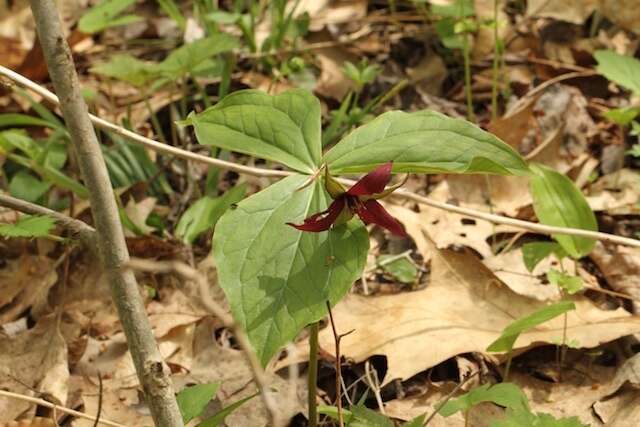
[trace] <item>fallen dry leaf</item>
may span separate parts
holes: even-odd
[[[607,244],[598,241],[589,256],[596,264],[613,290],[626,294],[635,299],[632,302],[636,315],[638,312],[638,301],[640,301],[640,283],[637,278],[640,277],[640,249]]]
[[[640,213],[640,192],[638,192],[638,185],[640,182],[640,174],[636,171],[628,169],[622,169],[618,171],[599,178],[596,182],[589,186],[587,200],[591,208],[596,211],[604,211],[612,215],[631,215]]]
[[[27,309],[34,306],[37,312],[43,311],[47,304],[47,296],[51,287],[56,283],[58,277],[54,265],[54,261],[47,257],[27,254],[23,254],[19,259],[7,260],[4,267],[0,271],[0,324],[6,323],[15,320]]]
[[[66,343],[57,329],[55,316],[51,315],[40,319],[33,328],[12,337],[5,336],[0,338],[0,388],[17,393],[33,396],[35,390],[41,395],[45,396],[54,403],[64,405],[67,399],[68,386],[67,382],[69,376]],[[31,404],[27,402],[0,397],[0,422],[12,421],[28,410]]]
[[[388,371],[382,383],[386,384],[395,379],[406,379],[458,354],[470,352],[483,352],[500,334],[504,328],[516,319],[542,308],[545,304],[516,294],[500,283],[493,273],[471,254],[443,250],[434,253],[431,263],[431,277],[428,286],[423,290],[399,294],[367,297],[351,294],[334,307],[333,314],[338,330],[354,328],[354,332],[342,340],[341,352],[344,356],[357,362],[363,361],[374,355],[386,355],[388,363]],[[573,299],[578,308],[567,315],[567,338],[578,342],[581,347],[589,348],[640,331],[640,318],[634,317],[621,308],[610,311],[601,310],[585,297],[578,296]],[[515,345],[518,349],[562,339],[563,318],[557,318],[521,335]],[[333,335],[326,327],[320,334],[320,347],[331,355],[335,353]],[[299,354],[305,355],[307,343],[298,343]],[[286,360],[278,365],[283,366],[295,360]]]

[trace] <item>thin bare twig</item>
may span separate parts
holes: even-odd
[[[424,426],[428,425],[429,423],[442,408],[457,392],[460,389],[472,378],[476,375],[480,373],[480,370],[468,375],[464,380],[457,384],[455,388],[448,394],[442,402],[441,401],[430,415],[425,421],[423,425]]]
[[[82,418],[94,421],[97,419],[94,416],[68,408],[54,404],[45,400],[3,390],[0,390],[0,396],[11,398],[28,402],[52,409],[53,410],[68,414],[75,417]],[[100,424],[116,427],[127,427],[125,425],[102,418],[99,421]]]
[[[328,300],[326,304],[328,312],[335,343],[335,359],[336,357],[335,366],[336,376],[335,380],[336,394],[336,402],[339,424],[340,427],[344,426],[341,389],[342,380],[341,371],[341,362],[340,345],[341,339],[354,331],[354,329],[344,334],[338,334],[334,320],[330,303]]]
[[[569,235],[590,238],[597,240],[606,241],[632,247],[640,247],[640,240],[605,233],[566,227],[555,227],[483,212],[473,209],[465,208],[434,200],[403,189],[397,189],[391,196],[395,198],[406,199],[425,205],[473,218],[482,219],[497,224],[507,225],[546,235]],[[115,133],[126,138],[135,143],[139,143],[152,150],[163,153],[213,166],[219,167],[254,176],[267,177],[282,177],[292,175],[291,171],[271,170],[261,168],[246,166],[204,156],[158,142],[136,134],[100,118],[90,115],[92,122],[98,127]],[[28,79],[0,65],[0,74],[43,97],[53,103],[58,104],[58,98],[52,93]],[[533,89],[528,95],[537,93],[553,84],[563,80],[595,74],[594,72],[580,72],[564,74],[548,81]],[[338,179],[343,183],[352,185],[354,181],[345,179]]]
[[[133,272],[121,270],[121,266],[128,261],[129,255],[112,187],[97,136],[89,118],[87,105],[84,100],[70,50],[63,32],[60,17],[54,0],[31,0],[31,7],[39,40],[53,85],[60,96],[60,105],[84,182],[89,191],[90,203],[96,229],[98,252],[111,289],[112,298],[117,311],[146,401],[156,426],[161,427],[182,427],[184,423],[175,396],[168,366],[164,362],[157,346]]]
[[[269,381],[263,368],[253,350],[245,332],[242,328],[211,296],[209,284],[206,277],[201,273],[187,264],[179,261],[154,261],[134,258],[122,267],[140,271],[155,273],[166,273],[173,272],[197,284],[202,304],[217,318],[222,322],[224,326],[232,330],[249,364],[252,374],[260,393],[272,426],[281,427],[282,421],[279,417],[276,404],[269,393]]]

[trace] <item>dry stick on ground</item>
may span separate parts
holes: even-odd
[[[596,239],[633,247],[640,247],[640,240],[604,233],[566,227],[555,227],[483,212],[476,210],[457,206],[437,201],[402,189],[399,189],[392,193],[392,197],[410,200],[439,209],[460,214],[467,217],[481,219],[497,224],[508,225],[537,233],[548,235],[571,235]],[[293,172],[252,167],[209,157],[164,144],[142,136],[90,114],[90,119],[97,127],[117,134],[133,142],[138,143],[154,151],[218,167],[253,176],[264,177],[282,177],[291,175]],[[28,79],[0,65],[0,74],[43,97],[54,104],[59,104],[58,98],[51,92]],[[562,80],[584,76],[588,73],[569,73],[550,80],[533,89],[534,93]],[[353,184],[353,181],[341,179],[345,184]]]
[[[245,332],[240,326],[211,296],[209,284],[206,277],[195,269],[185,263],[177,261],[164,261],[160,262],[133,258],[123,267],[135,270],[153,273],[163,273],[174,272],[186,279],[195,282],[198,286],[202,304],[228,328],[232,330],[248,362],[254,379],[260,391],[261,397],[266,408],[271,426],[279,427],[284,424],[279,418],[276,403],[269,393],[269,382],[264,370],[253,350]]]
[[[79,418],[95,421],[96,417],[85,413],[54,404],[46,400],[3,390],[0,390],[0,396],[13,399],[20,400],[36,404],[40,406],[45,407]],[[128,427],[124,425],[116,422],[107,420],[101,417],[98,424],[101,424],[116,427]]]
[[[84,181],[89,191],[90,201],[96,229],[98,248],[102,263],[111,288],[113,300],[117,310],[146,400],[155,423],[159,427],[180,427],[184,425],[175,397],[168,367],[164,362],[158,348],[147,317],[136,279],[132,271],[120,268],[129,260],[128,252],[113,191],[95,132],[89,119],[87,107],[82,97],[79,83],[70,50],[63,33],[59,16],[54,0],[31,0],[31,6],[39,39],[53,84],[60,97],[60,104]]]

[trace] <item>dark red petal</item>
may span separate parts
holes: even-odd
[[[391,181],[391,173],[393,162],[391,161],[378,167],[363,177],[347,191],[347,194],[354,196],[358,196],[371,195],[383,192],[385,187]]]
[[[303,224],[286,223],[289,225],[301,231],[319,232],[328,230],[336,220],[344,208],[345,206],[345,198],[341,197],[333,201],[327,210],[315,214],[305,219]]]
[[[370,223],[378,225],[388,230],[393,234],[404,237],[407,237],[407,233],[405,232],[404,227],[399,221],[388,213],[381,204],[375,200],[371,199],[360,204],[357,210],[357,214],[365,223],[370,224]]]

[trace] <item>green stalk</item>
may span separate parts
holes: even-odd
[[[494,50],[492,84],[491,113],[492,121],[497,119],[498,115],[498,105],[497,101],[498,93],[499,65],[499,57],[501,54],[499,46],[498,18],[498,4],[499,0],[494,0],[493,16],[494,24]]]
[[[155,112],[154,112],[150,103],[147,95],[145,93],[144,98],[144,102],[149,114],[152,125],[160,141],[166,144],[167,140],[162,129],[162,127]]]
[[[467,108],[467,117],[468,121],[475,123],[476,119],[473,109],[473,98],[471,84],[471,73],[470,58],[468,36],[466,32],[462,34],[463,38],[463,53],[464,67],[465,89]]]
[[[318,344],[319,322],[316,322],[310,325],[309,330],[310,334],[309,339],[309,357],[308,380],[308,427],[317,427],[318,421],[317,407],[316,403],[317,387],[318,363]]]
[[[512,350],[511,350],[508,352],[506,365],[505,370],[505,374],[503,380],[503,382],[508,382],[508,381],[510,370],[512,359]]]

